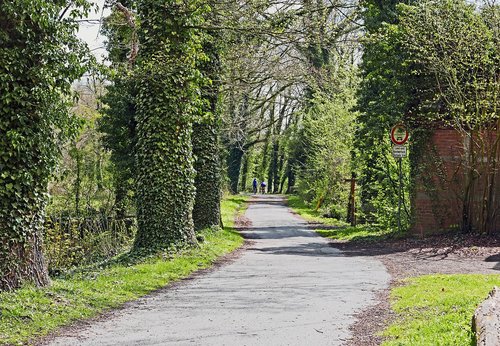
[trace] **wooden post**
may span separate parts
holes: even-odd
[[[350,182],[351,185],[348,205],[347,220],[352,226],[356,226],[356,217],[355,213],[356,209],[355,202],[355,193],[356,183],[357,181],[355,173],[352,173],[351,179],[345,179],[345,182]]]

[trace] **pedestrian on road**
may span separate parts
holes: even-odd
[[[264,194],[266,193],[266,182],[264,181],[262,181],[260,185],[261,189],[261,193]]]
[[[253,181],[252,185],[253,187],[253,193],[255,194],[257,193],[257,189],[258,183],[256,178],[254,178]]]

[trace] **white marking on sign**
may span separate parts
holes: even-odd
[[[392,149],[392,153],[393,157],[398,158],[402,158],[407,156],[407,147],[403,145],[393,145]]]

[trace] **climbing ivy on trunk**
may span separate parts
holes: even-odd
[[[85,0],[72,1],[71,6],[62,0],[11,0],[0,4],[0,102],[0,291],[14,289],[27,282],[40,286],[48,284],[49,279],[42,251],[42,234],[49,178],[58,158],[60,143],[76,132],[76,123],[68,112],[71,83],[84,72],[80,62],[87,51],[75,35],[77,27],[73,19],[82,16],[88,8]]]
[[[210,120],[205,123],[196,124],[194,127],[193,148],[196,158],[195,162],[196,176],[195,180],[196,196],[193,212],[193,217],[195,230],[199,230],[220,225],[221,211],[220,212],[221,190],[221,169],[219,155],[219,151],[218,132],[219,128],[218,123],[214,120]]]
[[[197,1],[162,1],[143,0],[136,2],[141,26],[138,34],[141,44],[136,72],[137,93],[136,102],[137,139],[136,150],[136,187],[138,230],[135,242],[135,248],[149,251],[177,244],[195,243],[192,213],[195,196],[192,145],[192,126],[200,112],[201,103],[199,88],[202,79],[198,67],[198,62],[204,58],[200,31],[193,28],[201,23],[206,8]]]
[[[193,151],[195,158],[195,164],[196,176],[195,180],[196,196],[193,211],[193,217],[195,230],[220,226],[221,222],[221,209],[220,211],[222,177],[220,155],[219,135],[221,118],[218,103],[221,84],[221,54],[223,45],[222,40],[222,31],[210,31],[204,37],[203,50],[208,59],[201,62],[200,69],[205,78],[205,83],[200,90],[203,102],[203,116],[202,121],[194,125],[193,140]],[[205,13],[205,18],[214,25],[218,24],[219,19],[212,5],[212,10]]]

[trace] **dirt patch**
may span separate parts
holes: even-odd
[[[380,260],[386,267],[392,278],[391,284],[389,289],[379,292],[377,296],[377,303],[357,315],[357,322],[350,328],[354,336],[348,341],[348,346],[373,346],[382,344],[383,338],[377,334],[383,330],[395,317],[390,308],[389,297],[390,288],[402,284],[402,279],[412,277],[429,274],[469,274],[473,273],[488,274],[500,274],[500,237],[465,235],[441,235],[420,239],[408,238],[410,239],[389,240],[376,243],[349,243],[333,242],[333,246],[342,250],[346,256],[359,256],[374,257]]]

